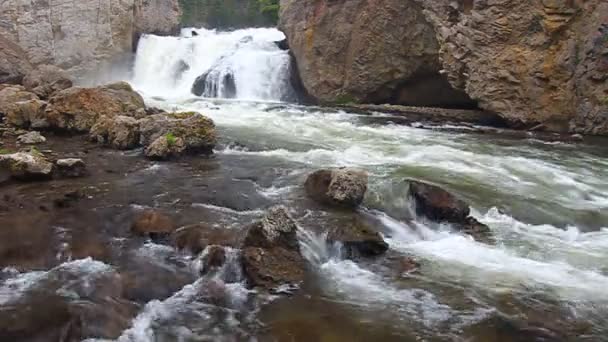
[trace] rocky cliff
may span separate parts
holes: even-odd
[[[455,89],[463,90],[484,109],[498,113],[515,127],[553,131],[608,135],[608,3],[603,0],[501,0],[497,1],[483,0],[378,0],[374,1],[342,0],[282,0],[281,27],[287,35],[305,86],[313,96],[326,101],[335,101],[344,98],[375,102],[386,99],[394,103],[407,103],[417,98],[426,97],[431,105],[438,105],[432,99],[441,99],[444,86],[438,82],[421,82],[420,75],[444,74]],[[386,97],[386,90],[398,93]]]
[[[176,0],[113,0],[101,1],[95,0],[61,1],[42,0],[36,1],[12,0],[3,0],[0,4],[0,35],[5,40],[12,41],[23,49],[32,65],[51,64],[59,66],[76,75],[82,75],[100,70],[125,54],[132,52],[134,42],[138,34],[150,32],[157,33],[171,33],[178,27],[180,12]]]

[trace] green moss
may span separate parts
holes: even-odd
[[[337,99],[335,99],[334,103],[337,104],[341,105],[346,104],[355,104],[359,102],[357,98],[350,94],[346,94],[344,93],[335,98]]]
[[[0,155],[12,154],[13,152],[7,149],[1,148],[0,149]]]
[[[165,135],[165,136],[167,143],[167,144],[169,147],[173,147],[176,143],[176,139],[177,139],[173,133],[170,132]]]
[[[39,151],[36,147],[32,146],[30,149],[29,153],[35,156],[39,156],[39,157],[43,156],[43,153]]]

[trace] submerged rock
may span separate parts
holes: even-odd
[[[72,158],[65,159],[60,159],[55,162],[57,173],[62,177],[73,178],[82,177],[88,174],[87,170],[86,165],[82,159]]]
[[[205,274],[216,270],[220,268],[225,264],[226,260],[226,255],[227,253],[225,247],[217,245],[211,245],[206,248],[204,252],[201,256],[202,267],[201,268],[201,274]]]
[[[468,204],[454,195],[443,189],[437,186],[422,182],[413,180],[407,180],[409,187],[408,195],[414,202],[416,214],[436,222],[443,222],[452,224],[453,227],[462,232],[471,235],[476,241],[489,243],[494,242],[489,227],[477,221],[474,217],[470,216],[470,208]]]
[[[309,175],[305,183],[305,190],[309,197],[318,202],[323,204],[347,208],[354,208],[360,205],[363,201],[367,189],[368,177],[367,172],[357,169],[341,168],[343,169],[327,169],[316,171]]]
[[[46,138],[39,133],[40,132],[33,131],[19,136],[17,140],[18,143],[23,144],[29,144],[31,145],[38,144],[46,142]]]
[[[216,143],[217,139],[215,125],[212,120],[204,116],[194,112],[186,112],[184,113],[171,113],[151,115],[141,120],[140,125],[141,138],[140,141],[142,145],[147,146],[145,153],[147,157],[154,159],[165,159],[187,153],[211,153]]]
[[[297,225],[289,215],[285,207],[279,206],[271,208],[261,220],[250,227],[244,242],[242,250],[241,261],[245,275],[250,285],[256,287],[260,287],[270,290],[281,285],[297,285],[304,279],[305,262],[300,252],[297,236]]]
[[[52,178],[53,164],[46,160],[43,155],[37,152],[27,153],[21,152],[10,154],[0,155],[0,169],[2,169],[9,173],[13,178],[24,181],[47,179]]]
[[[45,114],[51,128],[63,131],[78,133],[84,133],[89,131],[102,116],[113,117],[120,115],[131,116],[141,116],[141,112],[145,114],[145,107],[143,99],[138,93],[134,91],[128,83],[124,82],[120,82],[93,88],[85,88],[75,87],[64,90],[57,93],[49,99],[49,105],[46,110]]]
[[[168,216],[155,211],[146,211],[138,216],[133,223],[130,230],[137,235],[149,237],[153,239],[161,239],[170,235],[175,229],[173,222]]]
[[[328,235],[328,242],[340,242],[347,257],[354,257],[361,256],[368,257],[380,255],[387,251],[389,246],[383,239],[381,235],[366,224],[358,220],[353,220],[331,230]]]
[[[206,247],[212,245],[217,245],[233,247],[239,246],[242,239],[240,232],[238,230],[221,228],[215,228],[202,224],[195,224],[193,225],[185,226],[178,229],[172,234],[172,241],[174,246],[180,250],[185,250],[195,255],[197,255],[205,250]]]

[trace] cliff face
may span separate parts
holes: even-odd
[[[467,102],[466,96],[456,93],[439,73],[440,67],[438,56],[439,47],[433,28],[425,19],[419,4],[411,0],[281,0],[280,27],[286,34],[291,49],[296,58],[300,74],[305,87],[311,95],[322,102],[356,101],[361,102],[390,102],[433,105]],[[423,89],[429,85],[443,93],[443,97],[426,93]]]
[[[31,63],[35,65],[44,64],[52,64],[63,68],[75,75],[81,75],[98,70],[121,55],[132,51],[135,37],[140,33],[152,32],[157,33],[169,33],[177,28],[180,14],[177,0],[110,0],[104,1],[94,0],[62,1],[40,0],[36,1],[16,0],[3,0],[0,4],[0,36],[17,44],[25,51]]]
[[[596,134],[608,134],[608,3],[604,0],[436,0],[432,1],[418,0],[282,0],[281,27],[287,35],[292,51],[296,58],[304,85],[313,96],[325,101],[334,101],[342,97],[352,97],[367,102],[376,102],[388,99],[393,103],[409,103],[412,99],[447,97],[442,92],[445,87],[436,76],[431,83],[427,77],[439,72],[446,76],[452,86],[465,92],[484,109],[496,112],[516,127]],[[429,100],[428,105],[438,105]]]
[[[425,9],[424,14],[434,26],[440,46],[440,56],[451,83],[479,101],[481,107],[499,113],[514,124],[529,127],[537,126],[552,131],[565,131],[608,135],[608,2],[601,0],[580,1],[576,0],[511,0],[507,1],[467,0],[456,2],[447,0],[437,1],[417,0]]]

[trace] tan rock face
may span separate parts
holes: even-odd
[[[450,90],[446,80],[439,75],[438,46],[433,28],[425,19],[420,6],[413,0],[381,0],[377,1],[357,0],[282,0],[280,27],[288,37],[289,47],[296,58],[303,85],[311,95],[322,102],[404,102],[410,104],[420,104],[419,99],[426,104],[437,104],[441,101],[468,101],[467,97]],[[442,98],[417,89],[419,85],[427,82],[436,83],[435,87],[446,89]]]
[[[178,27],[180,14],[178,0],[113,0],[39,1],[3,0],[0,3],[0,35],[22,47],[33,65],[48,64],[59,66],[74,75],[90,74],[103,70],[110,64],[133,50],[134,38],[138,34],[151,32],[158,33],[171,33]],[[0,52],[0,66],[2,60]]]
[[[531,127],[541,124],[544,129],[554,131],[565,131],[592,134],[608,134],[608,3],[602,0],[578,1],[553,0],[533,1],[521,0],[499,1],[476,0],[462,1],[429,1],[417,0],[425,9],[424,14],[434,26],[440,46],[441,60],[452,84],[464,90],[484,108],[498,113],[512,123],[524,127]]]

